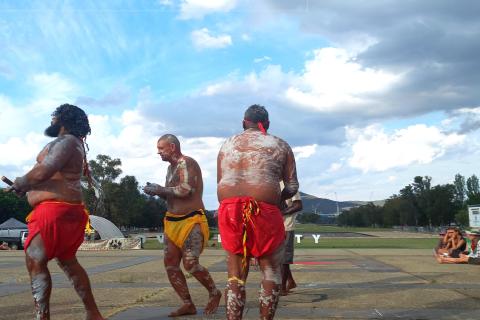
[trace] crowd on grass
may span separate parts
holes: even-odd
[[[480,230],[465,231],[464,234],[461,229],[457,227],[448,227],[445,231],[440,233],[440,237],[438,245],[434,250],[435,257],[439,263],[456,264],[467,263],[480,265]]]

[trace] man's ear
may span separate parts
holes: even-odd
[[[246,127],[245,120],[242,120],[242,126],[245,131]]]

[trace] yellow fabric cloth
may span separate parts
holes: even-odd
[[[56,203],[60,204],[77,205],[83,205],[84,207],[84,213],[86,214],[87,218],[87,220],[85,228],[85,233],[91,234],[93,231],[90,224],[89,213],[87,209],[83,204],[75,203],[71,203],[63,201],[51,200],[46,200],[48,201],[43,201],[40,203]],[[35,209],[35,207],[27,216],[24,220],[28,223]]]
[[[167,212],[164,221],[164,232],[168,239],[174,243],[178,248],[182,248],[186,239],[187,239],[195,224],[199,224],[201,231],[203,235],[204,243],[202,250],[208,245],[209,233],[209,229],[207,219],[203,210],[199,209],[203,214],[197,214],[189,218],[183,220],[177,221],[168,221],[166,217],[171,217],[180,218],[184,216],[189,214],[180,215]]]

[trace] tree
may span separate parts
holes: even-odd
[[[113,159],[109,156],[105,155],[98,155],[95,160],[91,160],[89,164],[96,191],[92,188],[84,190],[84,198],[87,206],[92,214],[103,216],[118,226],[130,226],[156,228],[163,226],[163,220],[166,210],[166,205],[164,200],[148,196],[144,194],[140,191],[137,179],[133,176],[126,175],[117,182],[116,181],[122,172],[120,159]]]
[[[466,195],[466,190],[465,186],[466,182],[465,181],[465,177],[460,174],[456,174],[455,177],[454,181],[455,191],[455,201],[459,204],[460,208],[464,204]]]
[[[433,214],[431,211],[431,197],[430,193],[431,187],[431,182],[432,178],[429,176],[422,177],[420,176],[416,176],[412,185],[416,200],[419,211],[418,220],[419,225],[431,225],[432,223],[431,219]]]
[[[303,212],[297,216],[297,218],[298,222],[303,223],[318,223],[320,219],[320,216],[314,213],[310,212]]]
[[[90,160],[89,165],[94,185],[94,190],[90,189],[84,192],[84,197],[88,208],[92,213],[106,218],[112,221],[113,215],[113,204],[116,200],[115,195],[118,191],[118,185],[114,182],[122,172],[120,168],[121,164],[121,159],[112,159],[109,155],[97,155],[96,160]]]
[[[458,211],[457,212],[455,215],[455,222],[459,225],[463,227],[468,226],[469,224],[469,217],[468,210],[466,209],[462,209]]]
[[[401,201],[397,205],[402,209],[398,212],[399,218],[399,223],[402,225],[412,225],[417,226],[419,223],[420,210],[419,208],[417,196],[414,191],[413,185],[408,185],[400,190],[400,195]],[[403,219],[400,218],[401,215]]]
[[[28,203],[26,197],[19,197],[12,193],[8,192],[4,192],[3,189],[0,189],[0,223],[2,223],[10,218],[14,218],[20,221],[24,222],[27,215],[32,209]]]
[[[467,193],[468,201],[467,199],[468,204],[472,205],[475,204],[480,204],[480,191],[479,180],[476,175],[472,175],[472,176],[468,178],[466,183],[467,189]]]
[[[447,225],[455,220],[455,214],[458,209],[455,202],[456,190],[455,185],[451,184],[444,185],[440,185],[434,186],[431,190],[431,207],[429,208],[431,224],[436,225]]]
[[[89,161],[89,165],[91,172],[92,176],[101,184],[107,181],[112,182],[119,177],[122,172],[120,168],[121,164],[122,164],[120,159],[111,159],[111,156],[99,154],[96,158],[96,161],[94,160]]]

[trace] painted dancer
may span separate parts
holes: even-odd
[[[281,202],[294,196],[298,190],[298,183],[294,155],[289,145],[281,139],[266,133],[269,126],[268,112],[263,106],[253,105],[246,110],[243,122],[244,132],[228,139],[223,145],[219,153],[217,167],[218,197],[220,204],[218,214],[219,228],[223,247],[227,252],[228,281],[225,295],[227,319],[242,319],[246,296],[245,287],[249,265],[247,261],[252,256],[257,258],[263,276],[259,296],[261,319],[273,319],[278,302],[281,282],[281,265],[283,260],[285,232],[282,215],[279,208]],[[279,182],[284,180],[285,188],[281,192]]]
[[[169,314],[170,317],[196,314],[196,308],[192,300],[187,286],[186,279],[180,267],[181,260],[185,270],[195,277],[209,292],[209,301],[203,313],[212,315],[217,310],[221,295],[207,269],[199,264],[199,256],[207,244],[209,236],[209,230],[202,199],[203,185],[201,170],[197,162],[193,158],[181,154],[180,143],[176,136],[169,134],[161,136],[157,143],[158,154],[161,156],[162,160],[170,163],[167,174],[165,188],[157,184],[148,183],[144,188],[144,192],[150,195],[157,195],[167,200],[168,211],[164,220],[165,236],[164,263],[170,283],[182,300],[184,304],[177,310]]]
[[[34,209],[27,219],[29,233],[25,243],[26,264],[31,280],[32,291],[35,304],[35,319],[50,319],[49,300],[52,287],[50,274],[47,262],[55,257],[58,264],[72,282],[86,309],[86,320],[99,320],[103,319],[98,309],[93,296],[88,276],[76,258],[77,249],[83,241],[88,218],[82,199],[80,180],[83,171],[88,174],[85,155],[84,142],[86,135],[91,132],[87,116],[83,110],[73,105],[65,104],[58,107],[52,115],[51,125],[45,130],[45,135],[57,138],[44,147],[37,157],[37,164],[25,175],[16,179],[10,190],[22,195],[26,193],[30,204]]]

